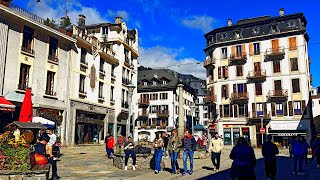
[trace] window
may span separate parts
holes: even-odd
[[[163,100],[169,99],[168,98],[168,93],[161,93],[160,95],[160,99]]]
[[[262,83],[255,83],[255,95],[262,95]]]
[[[295,102],[294,103],[294,114],[297,115],[301,115],[302,113],[301,106],[301,102],[299,101]]]
[[[156,94],[151,94],[151,98],[149,99],[154,100],[158,100],[158,94],[154,93]]]
[[[124,49],[125,61],[125,62],[130,64],[129,55],[129,51],[126,49]]]
[[[242,65],[237,65],[236,68],[236,75],[239,76],[243,76],[243,69]]]
[[[81,48],[81,57],[80,61],[81,63],[86,64],[86,58],[87,50],[85,48]]]
[[[254,49],[254,55],[259,55],[260,53],[260,43],[253,43]]]
[[[49,57],[53,58],[51,59],[57,58],[58,41],[57,39],[50,37],[49,52]]]
[[[50,71],[48,71],[47,74],[47,80],[46,84],[47,82],[46,89],[46,94],[49,95],[53,95],[51,96],[55,95],[54,92],[54,79],[55,73]]]
[[[221,39],[225,39],[228,38],[228,34],[226,33],[222,33],[221,38]]]
[[[320,99],[318,103],[320,104]]]
[[[242,54],[242,46],[241,45],[237,45],[236,48],[236,57],[240,57]]]
[[[143,84],[143,86],[148,86],[148,82],[144,81]]]
[[[84,93],[85,93],[85,77],[86,79],[85,75],[80,74],[80,79],[79,88],[79,92]]]
[[[102,33],[103,35],[107,35],[108,33],[108,27],[102,27]]]
[[[259,117],[264,114],[263,111],[263,104],[261,103],[257,103],[256,105],[257,117]]]
[[[23,34],[22,51],[30,53],[34,54],[32,53],[34,53],[32,49],[33,47],[33,42],[34,30],[26,26],[24,26],[23,33]]]
[[[279,115],[283,115],[283,104],[281,103],[277,103],[276,106],[276,114]]]
[[[113,97],[114,92],[114,88],[115,87],[111,86],[110,96],[110,100],[113,101],[114,101],[114,95]]]
[[[281,72],[280,61],[273,61],[273,72],[276,73],[280,73]]]
[[[154,105],[150,107],[151,111],[150,109],[151,113],[157,113],[158,108],[159,107]]]
[[[292,91],[293,93],[297,93],[300,92],[300,86],[299,79],[292,79]]]
[[[277,25],[271,25],[271,33],[277,33],[278,32],[278,28]]]
[[[239,112],[238,116],[239,114],[239,117],[244,117],[245,115],[245,105],[243,104],[239,104],[238,106]],[[236,108],[236,107],[235,106],[235,108]]]
[[[289,21],[287,25],[289,26],[287,27],[291,27],[291,28],[296,26],[296,24],[294,20],[290,20],[292,21]]]
[[[162,80],[162,84],[165,85],[167,84],[167,81],[166,80]]]
[[[234,38],[236,39],[240,39],[241,37],[240,31],[235,31],[234,34]]]
[[[26,90],[29,84],[28,85],[29,80],[29,76],[30,66],[25,64],[21,64],[20,67],[19,82],[18,89],[22,90]]]
[[[290,37],[289,40],[289,49],[290,51],[297,50],[296,37]]]
[[[152,85],[155,86],[157,85],[157,81],[153,81]]]
[[[291,71],[298,71],[298,59],[296,58],[290,58],[290,63]]]
[[[230,115],[229,109],[229,105],[225,105],[223,106],[224,110],[224,117],[229,117]]]
[[[103,95],[103,83],[101,82],[99,82],[99,88],[98,97],[100,98],[104,98]]]
[[[114,70],[115,72],[115,66],[116,65],[112,64],[111,69],[111,76],[114,77],[115,77]]]
[[[222,90],[221,94],[222,92],[222,97],[223,97],[227,98],[228,96],[227,92],[228,94],[227,90],[228,91],[227,87],[228,89],[227,85],[222,85]]]
[[[252,34],[255,35],[259,34],[260,30],[259,27],[254,27],[252,30]]]
[[[105,60],[104,59],[100,57],[100,68],[99,66],[100,70],[99,68],[100,72],[102,72],[104,71],[104,66]]]
[[[203,116],[203,118],[208,118],[208,113],[204,113]]]
[[[221,48],[221,54],[222,58],[221,56],[222,59],[227,59],[227,47],[223,47],[225,48]]]

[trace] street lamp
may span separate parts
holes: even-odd
[[[263,128],[263,119],[264,115],[259,115],[259,116],[261,119],[261,128]],[[263,133],[261,133],[262,137],[262,146],[264,142],[264,137]]]
[[[194,106],[190,106],[192,119],[192,135],[194,132],[194,120],[193,113],[196,107]]]
[[[126,87],[128,88],[128,93],[129,97],[128,102],[129,100],[129,105],[128,116],[126,128],[126,137],[128,137],[130,132],[130,124],[131,116],[132,102],[132,98],[133,92],[136,87],[136,86],[132,84],[128,84]],[[133,125],[134,127],[134,122]]]

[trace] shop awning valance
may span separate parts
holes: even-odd
[[[302,136],[306,136],[306,130],[270,130],[269,129],[268,134],[276,136],[296,136],[300,135]]]
[[[2,96],[0,96],[0,110],[2,111],[6,111],[11,112],[15,111],[15,107],[17,106],[14,105],[9,101]]]

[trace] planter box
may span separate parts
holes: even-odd
[[[1,170],[0,173],[0,180],[47,180],[49,175],[49,171],[45,172],[26,171],[11,171]]]

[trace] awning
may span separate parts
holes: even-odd
[[[55,122],[52,121],[44,118],[42,117],[33,117],[32,120],[32,122],[36,123],[40,123],[51,129],[55,128]]]
[[[15,107],[17,106],[14,105],[9,101],[2,96],[0,96],[0,110],[4,111],[8,111],[11,112],[15,111]]]
[[[195,131],[196,130],[200,130],[201,132],[201,130],[205,130],[205,127],[203,126],[204,125],[198,124],[193,127]]]
[[[296,136],[300,135],[302,136],[306,136],[306,131],[308,130],[270,130],[269,129],[268,134],[276,136]]]
[[[25,122],[21,122],[15,121],[6,126],[6,128],[8,128],[16,126],[23,129],[46,129],[48,128],[40,123]]]

